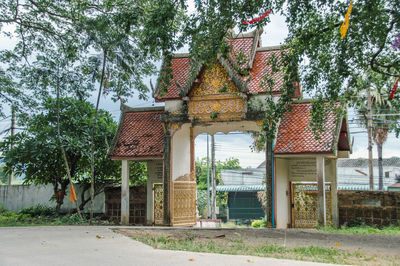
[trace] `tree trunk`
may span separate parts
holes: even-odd
[[[91,138],[91,177],[90,198],[90,223],[92,222],[94,209],[94,187],[95,179],[94,174],[95,176],[94,169],[94,147],[95,149],[94,140],[95,128],[96,126],[100,99],[103,83],[103,78],[104,80],[106,62],[107,54],[107,50],[103,49],[103,63],[101,77],[99,88],[97,101],[95,111],[95,115],[92,127]]]
[[[379,178],[379,190],[383,190],[383,167],[382,150],[382,144],[378,143],[375,144],[377,144],[378,160]]]
[[[55,187],[55,193],[57,205],[56,206],[56,212],[59,213],[60,213],[61,207],[62,206],[64,202],[64,198],[66,194],[66,190],[68,186],[69,181],[67,180],[63,181],[62,180],[60,190],[58,190],[58,183]]]
[[[61,141],[60,124],[60,99],[59,101],[60,95],[60,90],[58,82],[59,82],[57,79],[57,136],[59,147],[61,151],[68,178],[71,187],[73,185],[72,178],[70,170],[69,165],[64,148]],[[75,201],[75,205],[78,215],[81,220],[83,220],[77,201]],[[62,190],[65,195],[65,190],[66,189]]]

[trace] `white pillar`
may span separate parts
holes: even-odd
[[[323,156],[317,156],[316,159],[316,172],[317,176],[318,192],[318,223],[321,227],[321,225],[325,226],[326,224],[326,207],[325,186],[325,161]]]
[[[129,208],[130,210],[129,201],[129,164],[128,160],[122,160],[121,179],[121,224],[124,225],[129,225]]]

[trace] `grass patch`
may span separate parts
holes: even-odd
[[[241,255],[248,255],[264,257],[269,257],[281,259],[288,259],[339,264],[363,264],[376,263],[377,258],[373,255],[369,255],[358,252],[343,250],[336,248],[330,248],[311,246],[290,248],[278,245],[267,243],[259,244],[255,244],[250,241],[239,239],[209,239],[186,233],[184,236],[180,235],[161,235],[164,233],[151,233],[138,230],[128,236],[134,239],[158,249],[179,250],[186,251]],[[393,262],[389,257],[386,262]]]
[[[0,206],[0,227],[23,226],[55,225],[89,225],[88,216],[83,221],[79,218],[78,214],[60,214],[56,213],[55,209],[39,205],[22,209],[17,213],[10,211],[5,209]],[[92,222],[92,224],[97,225],[109,225],[110,223],[106,221],[95,218]]]
[[[381,234],[396,235],[400,235],[400,226],[396,226],[392,225],[386,227],[380,228],[364,225],[359,225],[361,226],[348,227],[342,226],[342,227],[338,229],[331,227],[322,227],[318,228],[318,231],[331,233],[346,234],[364,235],[373,234]]]

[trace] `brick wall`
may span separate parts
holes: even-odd
[[[130,211],[129,224],[144,225],[146,221],[146,198],[147,200],[146,187],[144,186],[139,186],[137,187],[130,187],[129,195],[130,201]],[[116,221],[120,221],[121,217],[121,187],[116,187],[114,188],[107,188],[105,191],[105,215],[110,218]]]
[[[400,192],[376,191],[338,191],[339,220],[339,224],[342,225],[346,224],[350,225],[356,222],[364,221],[368,225],[385,226],[391,224],[396,224],[400,225]]]

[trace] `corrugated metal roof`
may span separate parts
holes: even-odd
[[[216,191],[221,192],[238,192],[257,191],[261,191],[265,190],[265,185],[220,185],[216,187]],[[211,187],[209,190],[211,191]]]
[[[347,159],[338,159],[337,163],[337,167],[368,167],[368,160],[367,158],[349,159],[345,158]],[[398,157],[392,157],[390,158],[383,158],[383,166],[395,166],[400,167],[400,158]],[[373,164],[375,167],[378,166],[378,159],[373,159]]]

